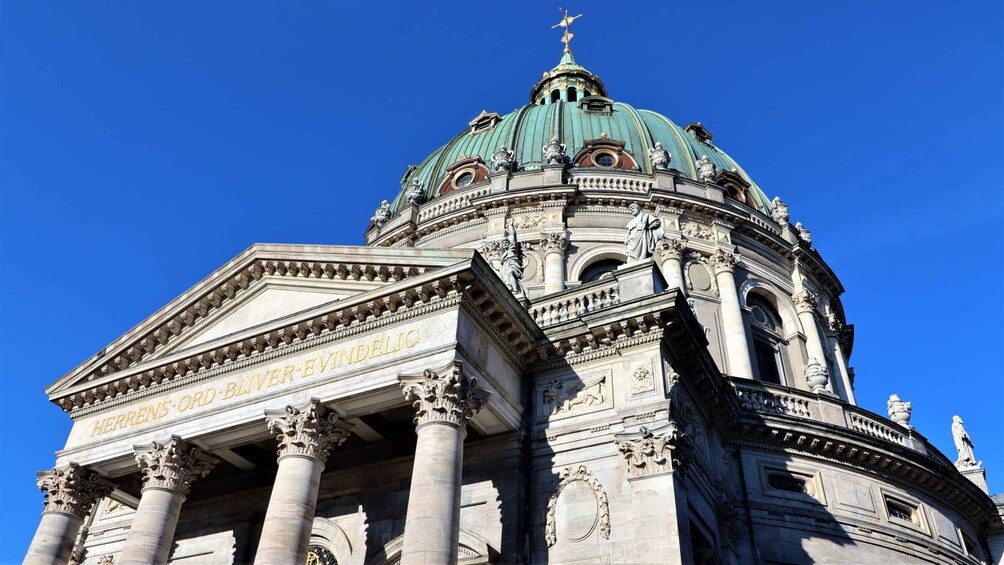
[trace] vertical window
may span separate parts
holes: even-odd
[[[753,353],[755,358],[757,378],[762,381],[781,385],[785,385],[782,354],[782,346],[786,345],[780,333],[782,326],[779,316],[773,306],[761,297],[750,294],[746,303],[750,309],[753,340]]]
[[[577,97],[577,90],[574,86],[567,89],[567,102],[576,102],[578,98]]]
[[[560,91],[558,90],[553,90],[551,93],[551,102],[558,102],[560,99]]]

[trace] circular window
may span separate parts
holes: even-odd
[[[617,163],[617,157],[612,153],[604,151],[600,152],[597,152],[592,155],[592,159],[595,165],[601,167],[614,167]]]
[[[310,546],[307,554],[306,565],[338,565],[335,556],[328,550],[320,546]]]
[[[458,188],[463,188],[469,185],[473,182],[474,178],[473,172],[469,171],[464,171],[454,178],[454,185]]]

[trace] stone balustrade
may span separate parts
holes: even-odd
[[[763,414],[789,416],[813,420],[833,425],[904,447],[933,457],[944,463],[950,463],[942,456],[934,456],[939,451],[929,447],[925,438],[915,430],[903,428],[881,416],[843,402],[839,398],[826,394],[817,394],[797,389],[739,378],[728,377],[741,405],[745,411]]]
[[[619,284],[617,280],[611,280],[603,284],[568,290],[557,295],[552,295],[531,305],[529,311],[530,315],[541,328],[561,323],[573,319],[586,313],[617,304],[620,300],[619,291]]]

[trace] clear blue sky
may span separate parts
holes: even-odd
[[[41,390],[253,242],[357,244],[376,203],[395,194],[403,171],[463,129],[483,108],[504,114],[526,103],[531,86],[560,56],[557,7],[547,3],[389,2],[3,2],[2,6],[2,281],[0,375],[2,410],[0,562],[19,562],[36,526],[43,496],[34,487],[34,471],[50,467],[71,423]],[[860,404],[882,415],[893,391],[913,403],[913,424],[952,458],[951,415],[963,415],[995,492],[1004,491],[1002,200],[1002,8],[999,2],[654,2],[576,3],[575,57],[604,80],[613,99],[662,112],[680,124],[700,120],[771,196],[781,194],[847,288],[843,303],[857,336],[852,358]]]

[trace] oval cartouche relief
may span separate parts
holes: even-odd
[[[711,278],[707,268],[702,265],[702,264],[694,262],[689,265],[687,271],[689,280],[693,290],[705,292],[711,290],[712,286]]]
[[[595,494],[588,484],[581,481],[573,481],[563,488],[558,497],[557,506],[558,529],[564,537],[571,541],[580,541],[588,537],[596,527],[598,516],[598,502]]]

